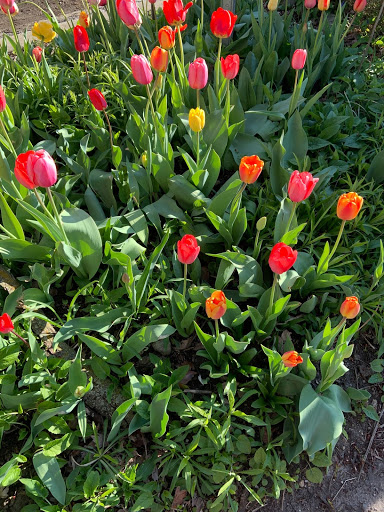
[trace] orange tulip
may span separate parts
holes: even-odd
[[[330,0],[318,0],[318,9],[322,11],[328,10],[330,6]]]
[[[77,24],[85,28],[88,28],[90,24],[90,20],[88,15],[85,11],[81,11],[79,17]]]
[[[301,356],[295,351],[288,351],[282,355],[282,361],[285,367],[294,367],[303,362],[303,360]]]
[[[159,30],[158,35],[159,42],[162,48],[166,49],[164,50],[169,50],[175,46],[175,31],[169,26],[164,26]]]
[[[338,201],[337,208],[337,215],[340,219],[345,220],[351,220],[355,218],[358,214],[362,206],[363,202],[363,198],[354,192],[349,192],[349,193],[341,195]]]
[[[353,296],[349,297],[347,297],[342,304],[340,308],[340,313],[344,318],[349,319],[353,319],[359,314],[360,310],[360,305],[357,297]]]
[[[226,298],[222,291],[214,291],[210,297],[206,301],[206,313],[209,318],[216,320],[220,319],[225,313],[227,309]]]
[[[256,155],[251,156],[246,156],[241,159],[239,170],[240,178],[243,182],[247,184],[251,184],[255,182],[259,176],[263,168],[264,162]]]
[[[158,46],[157,46],[152,50],[151,55],[151,59],[150,57],[151,64],[154,69],[159,72],[165,72],[168,64],[168,52]]]

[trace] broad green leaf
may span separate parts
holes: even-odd
[[[2,194],[0,193],[1,222],[6,230],[15,236],[14,237],[21,240],[25,240],[24,232],[20,223]]]
[[[167,338],[175,332],[174,328],[167,324],[161,324],[157,325],[149,325],[141,329],[128,338],[123,345],[122,356],[125,363],[134,357],[139,355],[148,345],[156,341]]]
[[[312,468],[307,470],[306,473],[306,478],[312,483],[318,484],[322,482],[323,478],[323,474],[321,470],[319,468],[315,467]]]
[[[168,403],[170,399],[172,390],[172,385],[162,392],[157,394],[152,401],[150,405],[150,430],[155,437],[160,437],[165,434],[167,423],[168,425],[169,416],[166,411]]]
[[[91,498],[94,494],[96,490],[100,483],[100,474],[96,471],[89,471],[83,485],[84,495],[87,499]]]
[[[107,439],[108,442],[112,442],[119,432],[121,423],[122,423],[128,413],[131,409],[135,403],[138,398],[134,397],[126,401],[117,408],[113,414],[111,419],[112,427]]]
[[[37,452],[33,457],[33,465],[37,474],[43,483],[48,489],[56,500],[62,505],[65,505],[66,491],[66,486],[57,461],[55,457],[48,457],[42,452]]]

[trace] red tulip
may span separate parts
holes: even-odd
[[[162,48],[169,50],[175,46],[175,30],[174,30],[169,26],[164,26],[159,30],[158,35],[159,42]]]
[[[142,19],[140,14],[135,0],[117,0],[116,4],[116,8],[119,16],[123,22],[128,28],[132,29],[135,27],[139,27],[142,23]]]
[[[163,2],[163,10],[165,17],[167,21],[170,25],[180,26],[184,23],[186,18],[186,14],[189,9],[193,4],[193,2],[188,2],[184,8],[182,0],[169,0]]]
[[[225,59],[221,57],[221,67],[223,75],[226,79],[234,79],[237,75],[239,71],[239,66],[240,62],[239,55],[235,54],[233,55],[228,55]]]
[[[165,72],[167,68],[168,62],[168,52],[158,46],[156,46],[152,51],[150,56],[151,64],[154,69],[159,72]]]
[[[354,11],[360,13],[358,12],[362,12],[365,8],[367,4],[367,1],[365,0],[355,0],[353,8]]]
[[[205,87],[207,83],[208,79],[208,68],[206,63],[203,58],[198,58],[189,65],[188,80],[190,87],[194,89],[201,89]]]
[[[14,326],[10,317],[7,313],[5,313],[0,316],[0,333],[4,334],[12,332],[14,330]]]
[[[153,77],[152,71],[150,65],[148,61],[144,55],[132,55],[131,60],[131,67],[133,76],[136,81],[140,84],[144,85],[148,85],[152,81]]]
[[[97,89],[92,89],[88,91],[88,93],[90,100],[95,108],[99,111],[104,111],[107,107],[108,105],[103,94]]]
[[[292,174],[289,181],[288,188],[288,195],[292,202],[300,202],[306,200],[310,195],[319,179],[313,177],[311,173],[305,172],[300,173],[296,169]]]
[[[303,358],[295,351],[289,351],[281,355],[284,366],[289,367],[294,367],[303,362]]]
[[[85,28],[79,25],[76,25],[73,30],[75,47],[78,52],[85,52],[89,50],[90,42],[89,43],[89,38],[87,32]]]
[[[235,23],[237,19],[237,15],[235,15],[230,11],[219,7],[212,15],[210,25],[211,30],[214,35],[219,38],[227,38],[231,36]]]
[[[56,183],[57,179],[57,169],[54,161],[47,151],[42,149],[37,151],[30,151],[18,155],[15,164],[15,177],[23,186],[29,189],[33,189],[37,187],[50,187]]]
[[[307,55],[307,51],[304,49],[296,49],[292,57],[292,68],[296,70],[298,70],[303,69],[305,64]]]
[[[293,266],[296,261],[297,257],[297,251],[292,250],[292,248],[282,242],[278,242],[273,248],[269,257],[269,265],[273,273],[281,274],[289,270]]]
[[[181,240],[177,242],[177,251],[178,259],[181,263],[186,264],[190,264],[194,262],[198,256],[200,251],[200,248],[196,239],[193,235],[185,235]]]
[[[1,85],[0,86],[0,113],[3,112],[6,108],[6,100],[4,91]]]
[[[40,63],[42,59],[42,53],[43,51],[41,47],[39,45],[32,50],[32,54],[35,59],[37,63]]]

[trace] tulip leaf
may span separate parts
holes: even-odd
[[[367,180],[369,181],[373,179],[377,184],[384,182],[384,150],[383,150],[375,155],[372,161],[366,176]]]

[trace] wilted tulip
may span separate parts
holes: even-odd
[[[133,76],[136,81],[140,84],[144,85],[148,85],[152,81],[153,77],[152,71],[150,65],[148,61],[144,55],[132,55],[131,60],[131,67]]]
[[[346,220],[351,220],[355,218],[358,214],[362,206],[363,202],[363,198],[354,192],[349,192],[341,195],[338,201],[337,208],[337,215],[339,219]]]
[[[303,362],[303,358],[295,351],[289,351],[281,355],[284,366],[289,367],[294,367]]]
[[[342,304],[340,308],[340,313],[344,318],[349,319],[353,319],[359,314],[360,310],[360,305],[357,297],[353,296],[349,297],[347,297]]]
[[[29,152],[19,154],[15,163],[15,177],[23,186],[29,189],[33,189],[37,187],[50,187],[56,183],[57,179],[57,169],[54,161],[47,151],[42,149],[37,151],[30,150]]]

